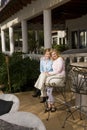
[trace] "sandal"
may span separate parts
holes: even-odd
[[[54,108],[53,106],[51,109],[51,112],[55,112],[56,110],[55,106]]]
[[[48,106],[45,110],[45,112],[47,112],[51,111],[51,108],[49,107]]]

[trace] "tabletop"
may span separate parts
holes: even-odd
[[[87,68],[87,62],[73,62],[75,63],[71,63],[71,66],[83,68]]]

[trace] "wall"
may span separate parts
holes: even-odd
[[[87,14],[85,15],[83,15],[83,16],[76,19],[67,20],[66,23],[66,27],[68,31],[68,43],[71,49],[72,42],[71,38],[72,40],[71,35],[72,30],[73,31],[77,31],[80,32],[80,30],[87,30]],[[79,42],[79,41],[78,40],[78,42]]]
[[[75,30],[82,30],[87,29],[87,14],[81,17],[76,19],[68,20],[66,22],[66,28],[67,26],[70,30],[74,31]]]

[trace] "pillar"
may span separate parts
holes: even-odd
[[[22,52],[24,53],[28,53],[28,35],[27,28],[27,24],[26,20],[24,20],[21,22],[22,30]]]
[[[43,17],[44,22],[43,20],[44,26],[44,47],[47,48],[51,48],[52,42],[51,28],[51,10],[44,10],[43,13],[44,17],[43,15],[44,19]]]
[[[5,40],[5,34],[4,30],[1,30],[1,42],[2,48],[2,52],[5,52],[6,51]]]
[[[10,47],[10,54],[14,53],[14,42],[13,31],[13,27],[9,27],[9,35]]]

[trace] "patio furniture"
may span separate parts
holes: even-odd
[[[13,94],[0,94],[0,99],[8,101],[13,101],[13,104],[11,110],[8,112],[12,112],[10,113],[17,111],[18,111],[20,103],[19,99],[18,98],[18,97]]]
[[[30,130],[46,130],[46,129],[43,123],[40,119],[40,118],[36,116],[36,115],[29,112],[17,111],[19,112],[17,112],[6,114],[2,116],[0,116],[0,119],[4,121],[8,122],[12,124],[16,124],[16,125],[25,127],[29,128],[33,128]]]
[[[75,98],[75,102],[74,106],[75,104],[74,110],[71,109],[73,108],[71,103],[71,105],[69,105],[70,109],[70,110],[67,114],[64,121],[63,127],[65,127],[66,122],[72,114],[74,114],[77,110],[80,114],[80,119],[82,119],[82,114],[86,117],[85,120],[87,117],[87,63],[82,63],[78,62],[80,63],[72,63],[71,66],[70,74],[71,78],[71,91],[76,95]],[[82,125],[83,128],[84,126],[84,130],[87,126],[86,125]]]

